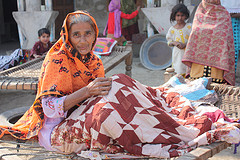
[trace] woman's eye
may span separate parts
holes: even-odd
[[[90,31],[88,32],[86,32],[86,36],[91,36],[92,34],[92,32]]]
[[[77,38],[81,36],[77,33],[75,33],[74,32],[73,37]]]

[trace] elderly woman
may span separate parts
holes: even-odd
[[[230,14],[228,12],[221,4],[221,0],[202,0],[195,14],[192,27],[192,31],[190,35],[188,43],[182,61],[185,64],[190,67],[189,73],[188,73],[191,79],[196,79],[202,77],[211,77],[214,83],[227,83],[231,85],[235,85],[235,74],[234,65],[235,57],[233,33]]]
[[[61,33],[61,37],[48,53],[42,65],[38,88],[38,92],[35,101],[33,105],[18,122],[14,125],[13,130],[17,130],[12,134],[16,137],[24,139],[28,139],[35,136],[38,136],[40,144],[51,151],[52,149],[50,142],[50,136],[52,129],[62,121],[66,116],[67,112],[70,113],[79,103],[92,96],[97,95],[106,95],[111,87],[111,78],[104,78],[104,70],[102,62],[92,51],[92,49],[96,41],[98,34],[98,28],[94,18],[87,13],[80,11],[78,12],[70,13],[65,19]],[[17,131],[21,130],[21,132]]]
[[[83,150],[97,150],[112,153],[125,153],[155,157],[164,158],[180,156],[198,145],[208,144],[218,140],[228,140],[228,142],[240,142],[240,130],[228,122],[234,122],[227,118],[218,108],[214,107],[210,110],[204,110],[204,107],[198,109],[198,113],[195,107],[191,105],[190,101],[177,92],[167,88],[154,88],[145,86],[125,75],[121,74],[115,75],[110,78],[104,78],[104,72],[102,62],[97,56],[92,53],[92,49],[98,34],[98,29],[95,20],[87,13],[79,11],[68,14],[64,22],[60,38],[47,54],[43,64],[40,76],[37,95],[34,103],[31,107],[17,123],[12,127],[4,126],[0,126],[0,138],[6,133],[20,139],[29,139],[33,137],[38,136],[39,143],[47,149],[60,152],[65,154],[74,153],[79,153]],[[187,85],[185,83],[185,87],[180,87],[178,91],[184,88],[190,89],[193,84]],[[206,90],[208,97],[214,98],[215,96]],[[208,84],[204,79],[200,84]],[[184,82],[182,78],[178,82]]]

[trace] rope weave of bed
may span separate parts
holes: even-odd
[[[36,59],[27,62],[21,65],[13,67],[7,70],[0,72],[0,89],[13,89],[22,90],[26,89],[31,90],[36,90],[38,81],[38,77],[40,73],[41,66],[44,59],[44,57]]]
[[[220,84],[212,83],[211,86],[217,93],[219,98],[219,100],[215,105],[219,108],[223,110],[227,115],[228,116],[232,118],[240,118],[240,87],[232,86],[224,84]]]

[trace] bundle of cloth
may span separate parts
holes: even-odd
[[[23,54],[21,49],[17,49],[10,55],[8,55],[0,56],[0,71],[2,71],[10,68],[15,66],[19,64],[19,63],[23,57]]]

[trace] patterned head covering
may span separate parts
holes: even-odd
[[[120,11],[121,5],[120,4],[120,0],[111,0],[111,1],[108,7],[109,8],[109,12],[114,12],[116,10]]]
[[[62,27],[61,36],[60,38],[49,51],[46,56],[42,65],[38,86],[38,90],[36,98],[33,104],[30,108],[18,121],[13,127],[4,126],[0,126],[0,138],[6,133],[10,134],[15,137],[21,139],[29,139],[35,136],[37,136],[39,131],[42,127],[44,120],[44,113],[42,107],[42,97],[51,96],[56,97],[60,97],[71,94],[76,91],[85,86],[92,81],[97,77],[104,77],[104,70],[102,62],[92,51],[84,57],[74,49],[69,41],[68,36],[68,31],[67,25],[69,16],[74,16],[85,15],[91,18],[94,25],[96,38],[98,34],[98,30],[97,25],[93,17],[91,17],[88,13],[81,11],[76,11],[67,15]]]

